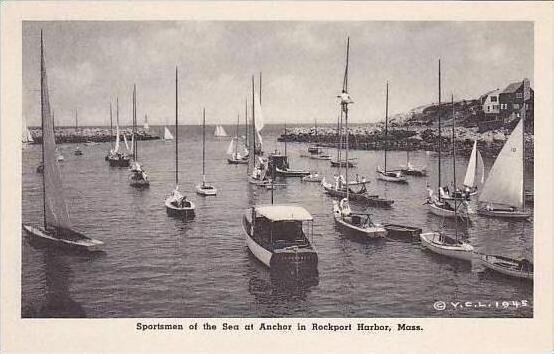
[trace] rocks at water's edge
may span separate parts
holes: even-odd
[[[55,135],[56,143],[75,143],[98,142],[105,142],[114,141],[116,137],[115,128],[113,132],[109,129],[101,128],[55,128]],[[137,128],[135,139],[140,140],[155,140],[161,138],[157,135],[147,131],[141,128]],[[30,129],[31,134],[35,143],[42,143],[42,133],[41,129]],[[128,140],[130,140],[132,132],[132,128],[120,129],[120,138],[123,142],[123,135],[126,135]]]

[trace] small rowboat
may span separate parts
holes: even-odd
[[[497,272],[508,276],[517,278],[533,280],[533,263],[526,259],[521,259],[519,260],[497,255],[483,255],[480,260],[482,265],[487,268]]]
[[[402,183],[408,183],[408,179],[404,176],[400,170],[396,171],[385,171],[378,167],[377,170],[378,176],[377,174],[377,179],[380,180],[389,182]]]
[[[394,224],[384,224],[383,226],[387,231],[387,236],[392,239],[406,240],[408,241],[419,240],[419,237],[423,229],[414,227],[402,225]]]
[[[465,242],[458,240],[456,240],[441,233],[435,232],[430,232],[428,233],[422,233],[420,236],[421,243],[423,247],[437,254],[466,261],[472,261],[475,254],[473,246]]]
[[[167,214],[171,216],[174,216],[188,219],[189,218],[194,218],[195,214],[195,205],[192,201],[188,200],[176,188],[173,192],[165,201],[165,205]]]
[[[320,182],[322,181],[322,177],[317,173],[310,173],[309,175],[302,178],[302,181],[305,182]]]
[[[217,194],[217,188],[207,183],[202,183],[204,184],[197,185],[196,188],[196,193],[203,196],[216,196]]]

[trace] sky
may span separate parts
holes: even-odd
[[[202,124],[202,108],[206,109],[206,124],[235,124],[238,113],[243,120],[246,100],[251,100],[251,77],[255,74],[258,91],[258,75],[262,71],[262,109],[265,123],[333,123],[339,111],[337,96],[342,88],[346,49],[346,38],[350,36],[349,92],[355,101],[350,110],[350,121],[354,123],[377,122],[385,117],[385,84],[389,82],[389,114],[404,113],[415,107],[438,101],[438,60],[441,59],[443,100],[453,94],[455,100],[475,98],[481,94],[527,77],[533,87],[533,26],[531,22],[365,22],[209,21],[101,21],[67,21],[33,22],[25,21],[23,25],[23,113],[29,125],[40,125],[40,28],[44,34],[45,56],[51,102],[58,125],[74,125],[74,111],[78,110],[80,125],[109,125],[109,105],[119,99],[121,125],[131,124],[131,101],[133,84],[137,84],[137,114],[139,124],[147,113],[150,125],[173,124],[175,115],[175,67],[179,67],[179,124]]]

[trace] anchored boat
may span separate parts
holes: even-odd
[[[464,191],[471,196],[478,194],[478,186],[483,185],[484,181],[484,165],[483,160],[481,154],[477,148],[477,142],[475,139],[474,143],[468,164],[463,184],[464,186]]]
[[[176,134],[175,143],[175,188],[172,192],[166,199],[164,204],[168,215],[186,219],[195,218],[195,204],[179,191],[179,174],[178,151],[179,134],[178,133],[178,70],[176,67],[175,84],[175,136]]]
[[[202,155],[202,183],[196,186],[196,193],[203,196],[213,196],[217,195],[217,188],[210,184],[206,182],[205,173],[205,107],[203,110],[203,141],[202,148],[203,146]]]
[[[523,279],[533,280],[533,263],[526,259],[515,259],[503,256],[495,255],[483,255],[480,260],[482,265],[486,268],[505,275],[512,277]]]
[[[412,165],[410,161],[409,151],[410,150],[406,151],[406,165],[400,167],[401,172],[405,175],[409,175],[418,177],[422,177],[427,176],[427,171],[426,167],[419,167]]]
[[[150,183],[149,177],[143,167],[139,162],[139,158],[138,143],[137,139],[133,139],[136,133],[136,85],[134,85],[133,88],[133,138],[132,137],[133,143],[132,151],[134,158],[134,160],[130,167],[130,174],[129,178],[131,186],[136,187],[148,187]]]
[[[116,98],[116,139],[114,148],[110,152],[107,158],[108,162],[111,167],[129,167],[130,163],[130,158],[127,154],[120,152],[120,142],[119,119],[119,109],[118,98]]]
[[[86,251],[100,251],[104,242],[88,237],[73,229],[64,195],[64,189],[56,156],[56,146],[54,134],[54,124],[51,112],[44,56],[44,48],[41,30],[41,105],[42,139],[43,191],[43,228],[23,224],[23,228],[34,241],[44,242],[51,245]]]

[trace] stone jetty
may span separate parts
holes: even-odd
[[[114,141],[116,137],[115,128],[112,132],[109,128],[73,128],[55,127],[55,137],[56,143],[75,143],[98,142],[105,142]],[[156,131],[146,131],[142,128],[138,128],[134,139],[141,140],[153,140],[160,139]],[[36,129],[30,129],[31,134],[35,143],[42,143],[42,130],[34,128]],[[120,128],[120,138],[123,142],[123,135],[126,135],[129,141],[132,133],[132,128]]]
[[[420,127],[406,127],[389,129],[385,138],[384,129],[378,125],[374,126],[349,128],[349,149],[366,150],[384,150],[386,138],[389,150],[414,151],[414,150],[439,151],[439,139],[438,128]],[[461,156],[469,156],[475,139],[477,140],[479,149],[483,156],[495,158],[499,153],[511,131],[506,128],[479,133],[478,128],[456,127],[456,152]],[[280,141],[310,143],[326,147],[337,147],[337,130],[333,128],[318,127],[316,135],[315,128],[297,128],[288,128],[286,134],[282,134],[278,139]],[[450,153],[452,146],[452,127],[443,127],[440,141],[442,152]],[[532,134],[525,134],[525,151],[526,159],[532,161],[534,151]]]

